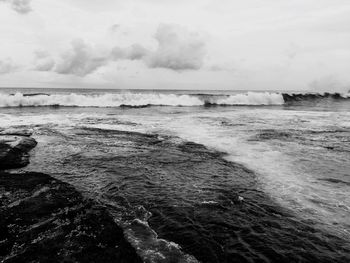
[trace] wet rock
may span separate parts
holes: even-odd
[[[23,136],[5,135],[0,135],[0,170],[7,169],[18,168],[23,167],[29,164],[29,157],[28,152],[36,146],[37,142],[32,138]]]
[[[0,262],[116,262],[127,263],[142,262],[132,246],[125,240],[123,231],[116,223],[104,207],[99,206],[96,202],[86,199],[71,186],[42,173],[31,172],[23,173],[9,173],[0,171]],[[30,162],[28,152],[35,147],[37,143],[27,131],[7,130],[0,132],[0,169],[6,169],[24,167]]]
[[[93,201],[85,199],[71,186],[42,173],[29,172],[20,174],[0,172],[0,262],[132,262],[142,262],[130,244],[125,240],[123,230],[114,222],[107,210]]]

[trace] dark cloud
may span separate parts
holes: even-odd
[[[0,74],[4,74],[12,72],[17,68],[13,63],[11,59],[3,59],[5,60],[0,60]]]
[[[22,14],[26,14],[32,11],[30,4],[31,0],[0,0],[0,2],[2,2],[10,4],[11,8],[18,13]]]
[[[187,29],[177,25],[161,24],[158,29],[155,38],[158,43],[158,48],[148,57],[148,65],[153,68],[166,68],[179,71],[184,70],[197,70],[202,67],[205,54],[205,43],[199,34],[187,30]]]

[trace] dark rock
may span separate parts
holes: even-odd
[[[23,137],[14,148],[15,148],[21,151],[26,152],[27,152],[34,148],[37,144],[36,140],[32,138]]]
[[[0,170],[7,169],[18,168],[23,167],[29,164],[29,157],[28,152],[36,146],[37,142],[32,138],[27,137],[2,135],[0,138]]]
[[[57,180],[45,174],[32,172],[19,174],[0,172],[0,262],[131,262],[142,262],[130,244],[125,240],[123,231],[114,221],[105,208],[90,200],[85,199],[70,185]]]
[[[123,231],[114,221],[106,209],[93,201],[85,199],[71,186],[42,173],[29,172],[20,174],[0,172],[0,262],[126,262],[142,262],[132,246],[125,240]],[[36,146],[37,142],[33,139],[28,137],[29,133],[18,131],[8,131],[1,131],[0,138],[0,169],[18,168],[26,166],[29,162],[28,152]]]

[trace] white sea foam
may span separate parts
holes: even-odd
[[[169,106],[200,106],[206,104],[205,100],[198,96],[192,95],[164,94],[160,93],[110,93],[94,95],[78,94],[74,93],[68,94],[56,94],[48,95],[42,94],[38,95],[26,96],[21,93],[17,93],[15,94],[0,94],[0,107],[23,107],[46,106],[60,106],[93,107],[110,107],[131,106],[137,107],[140,106],[154,105]],[[270,93],[248,92],[243,94],[232,95],[225,98],[209,101],[213,104],[224,105],[280,105],[284,103],[282,95],[278,93]]]
[[[284,100],[281,94],[277,93],[272,93],[266,92],[262,93],[254,92],[248,92],[244,94],[239,94],[230,96],[227,98],[218,100],[216,104],[223,105],[280,105],[284,104]]]
[[[15,95],[0,94],[0,107],[38,106],[51,106],[55,105],[64,106],[93,107],[119,107],[123,105],[134,106],[157,105],[180,106],[192,106],[203,105],[202,101],[196,97],[188,95],[183,95],[152,93],[147,94],[137,93],[125,93],[111,94],[87,95],[71,93],[72,94],[37,95],[33,96],[25,96],[20,93],[13,94]]]
[[[226,153],[225,158],[229,161],[242,164],[256,173],[260,188],[284,207],[287,207],[297,215],[303,218],[311,218],[327,229],[348,235],[344,226],[348,224],[349,206],[350,200],[343,187],[337,186],[337,188],[327,185],[314,183],[320,178],[326,178],[332,170],[333,176],[343,176],[342,168],[345,164],[341,156],[347,154],[324,150],[320,147],[315,151],[314,140],[311,145],[307,143],[307,131],[314,130],[326,131],[335,125],[344,128],[348,127],[349,112],[341,112],[297,111],[274,109],[259,109],[253,108],[242,111],[227,111],[198,113],[177,119],[162,125],[163,130],[172,135],[177,135],[186,140],[195,142]],[[255,136],[262,130],[281,129],[292,133],[298,131],[298,137],[306,131],[305,137],[301,140],[292,138],[285,141],[282,137],[275,140],[257,140]],[[327,158],[331,162],[339,162],[339,168],[331,170],[323,163]],[[227,123],[232,125],[223,125],[223,121]],[[320,137],[321,141],[324,137]]]
[[[125,229],[124,233],[127,239],[133,246],[144,261],[145,262],[153,263],[162,262],[167,262],[171,259],[176,259],[176,262],[191,263],[198,263],[197,259],[191,255],[187,254],[183,252],[181,247],[176,243],[159,238],[156,232],[149,226],[148,222],[138,219],[134,219],[132,222],[124,224]]]

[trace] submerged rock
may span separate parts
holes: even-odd
[[[71,186],[42,173],[29,172],[20,174],[0,172],[0,262],[131,262],[142,262],[132,247],[124,238],[123,230],[116,224],[105,208],[90,200],[86,199]]]

